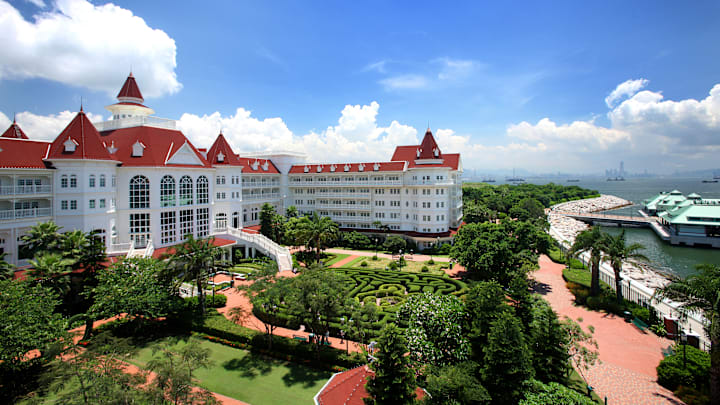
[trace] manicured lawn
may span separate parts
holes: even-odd
[[[201,386],[211,391],[255,405],[270,404],[304,404],[311,403],[315,394],[319,391],[333,373],[320,371],[293,363],[273,359],[242,350],[203,340],[200,345],[211,350],[211,359],[214,365],[207,369],[200,369],[195,372]],[[142,367],[152,358],[152,348],[165,340],[161,340],[141,349],[131,362]],[[185,341],[178,341],[177,347],[184,345]]]
[[[373,257],[360,257],[343,266],[348,267],[364,269],[378,269],[385,270],[392,260],[379,257],[377,260],[373,260]],[[427,266],[429,270],[428,274],[441,275],[445,273],[439,267],[448,266],[448,262],[437,262],[433,265],[431,265],[426,262],[418,262],[406,260],[406,264],[402,268],[402,272],[420,273],[423,266]],[[367,266],[365,267],[361,266],[361,262],[366,262]]]
[[[566,386],[580,393],[587,395],[587,385],[577,371],[573,369],[572,373],[568,379]],[[592,399],[599,404],[604,404],[604,402],[594,390],[591,395]]]
[[[328,261],[323,263],[327,266],[330,266],[350,256],[349,254],[343,254],[331,253],[334,257]]]

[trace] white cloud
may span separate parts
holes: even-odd
[[[439,80],[456,80],[465,78],[478,66],[477,62],[470,60],[463,60],[451,59],[446,57],[438,59],[435,61],[441,65],[441,69],[437,76]]]
[[[66,110],[56,114],[46,115],[37,115],[30,112],[25,112],[17,113],[15,117],[18,124],[28,137],[33,140],[53,141],[60,133],[71,121],[76,116],[77,112],[73,112]],[[12,119],[0,111],[0,132],[4,132],[11,123]],[[92,122],[102,121],[103,117],[99,114],[85,113]]]
[[[44,8],[46,5],[43,0],[25,0],[25,1],[34,5],[40,8]]]
[[[112,4],[96,5],[84,0],[57,0],[52,11],[36,13],[32,21],[25,20],[17,9],[5,1],[0,0],[0,67],[0,80],[15,79],[40,78],[106,92],[114,97],[131,68],[138,79],[144,96],[155,97],[178,92],[182,87],[176,76],[176,42],[163,31],[149,27],[145,21],[128,10]]]
[[[387,61],[383,60],[377,62],[369,64],[362,69],[362,71],[375,71],[381,73],[386,73],[386,67]]]
[[[428,79],[425,76],[417,74],[409,74],[405,75],[402,75],[390,77],[379,81],[387,90],[401,89],[417,89],[427,87],[429,83]]]
[[[638,79],[636,80],[628,80],[620,84],[605,98],[605,102],[608,107],[611,108],[615,107],[616,103],[620,100],[625,97],[631,97],[646,86],[650,82],[645,79]]]

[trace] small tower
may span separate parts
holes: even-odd
[[[154,111],[150,108],[143,105],[144,99],[135,80],[134,76],[130,73],[117,96],[118,103],[104,107],[113,114],[112,120],[135,117],[144,117],[154,114]]]

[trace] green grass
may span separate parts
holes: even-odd
[[[563,276],[566,281],[573,282],[584,286],[590,289],[591,283],[591,272],[583,269],[567,268],[563,270]]]
[[[574,368],[567,381],[566,386],[582,394],[587,395],[587,385],[577,371]],[[594,390],[591,395],[593,401],[597,402],[599,404],[604,404],[604,402]]]
[[[349,254],[345,254],[333,253],[331,254],[335,257],[330,260],[323,263],[327,266],[330,266],[350,256]]]
[[[377,260],[373,260],[373,257],[359,257],[348,263],[343,266],[345,267],[363,269],[370,269],[385,270],[392,260],[379,257]],[[403,272],[416,273],[420,273],[423,266],[427,266],[429,270],[426,274],[443,275],[444,271],[439,268],[449,265],[447,262],[437,262],[433,265],[431,265],[426,262],[419,262],[406,260],[406,264],[402,269]],[[366,262],[368,266],[362,267],[361,262]]]
[[[210,368],[197,370],[195,374],[201,386],[211,391],[255,405],[286,403],[311,403],[315,394],[319,391],[332,374],[332,372],[320,371],[297,364],[274,359],[242,350],[203,340],[200,346],[210,349],[213,364]],[[152,348],[166,341],[161,339],[141,349],[130,362],[143,368],[152,358]],[[176,347],[182,347],[187,342],[179,341]]]

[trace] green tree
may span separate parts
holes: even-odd
[[[547,384],[534,380],[529,383],[525,393],[525,398],[520,401],[518,405],[546,405],[550,404],[557,405],[596,405],[596,402],[586,396],[556,382],[551,382]]]
[[[93,303],[88,312],[93,319],[108,318],[125,313],[132,318],[142,317],[149,318],[156,318],[165,316],[177,308],[179,297],[175,295],[173,287],[164,283],[162,277],[166,270],[166,263],[152,258],[127,258],[107,269],[100,270],[97,274],[98,284],[92,292]]]
[[[314,267],[304,271],[298,276],[293,278],[289,288],[290,292],[286,299],[291,314],[317,336],[324,336],[330,329],[330,322],[337,319],[344,314],[348,313],[349,304],[348,293],[350,289],[350,284],[346,276],[329,269]],[[319,339],[315,341],[319,349],[320,345]]]
[[[659,298],[667,298],[680,303],[680,308],[683,312],[702,311],[707,320],[705,331],[711,342],[710,353],[710,395],[712,405],[720,404],[720,266],[708,264],[698,265],[698,273],[684,279],[676,278],[664,288],[656,291]]]
[[[193,390],[197,383],[194,374],[197,369],[208,368],[213,364],[210,358],[210,349],[203,347],[197,338],[190,338],[187,343],[176,349],[173,341],[153,348],[153,358],[148,364],[148,369],[156,374],[151,384],[151,389],[157,402],[162,403],[168,402],[179,405],[210,404],[218,403],[210,391],[205,389]]]
[[[463,207],[463,220],[467,223],[477,223],[488,222],[497,218],[497,213],[492,210],[483,204],[477,202],[473,200],[469,200]]]
[[[622,278],[621,274],[623,263],[630,260],[636,260],[649,261],[649,258],[638,252],[645,247],[639,243],[632,243],[628,245],[626,242],[625,231],[624,229],[616,236],[606,235],[602,244],[602,249],[605,254],[605,258],[610,264],[613,269],[615,277],[616,296],[618,304],[623,305],[623,300],[621,284]]]
[[[536,378],[542,382],[563,381],[567,375],[569,368],[569,355],[568,351],[569,339],[556,314],[550,306],[548,302],[543,299],[535,299],[531,313],[532,318],[527,336],[528,345],[532,352],[532,361]]]
[[[272,205],[268,203],[264,203],[261,208],[259,216],[260,222],[260,233],[268,238],[273,239],[274,237],[274,216],[277,214],[275,209]]]
[[[290,293],[293,279],[285,277],[277,277],[278,270],[276,262],[271,262],[249,276],[254,282],[246,286],[238,287],[238,290],[244,292],[251,302],[253,306],[252,312],[264,325],[268,341],[268,347],[272,349],[272,338],[274,330],[284,325],[287,320],[286,316],[281,314],[281,310],[285,305],[286,300]]]
[[[527,197],[521,200],[510,209],[509,214],[512,217],[522,221],[526,221],[541,218],[545,218],[545,210],[542,204],[537,200],[531,197]]]
[[[5,253],[0,253],[0,280],[12,280],[14,276],[15,266],[7,262],[4,258],[9,254]]]
[[[33,260],[29,260],[32,267],[27,273],[41,284],[52,288],[63,297],[69,290],[69,274],[76,261],[69,258],[65,258],[59,253],[52,253],[41,251]]]
[[[501,313],[491,326],[488,338],[488,343],[484,348],[484,361],[481,373],[483,384],[490,394],[494,404],[515,404],[522,396],[522,390],[523,382],[533,377],[533,369],[531,364],[530,353],[519,320],[510,313]]]
[[[511,280],[506,291],[507,294],[510,299],[510,305],[514,308],[516,317],[520,320],[525,329],[524,330],[526,333],[532,318],[532,310],[535,303],[536,299],[531,292],[530,287],[529,280],[525,274],[520,274]]]
[[[288,218],[294,218],[299,216],[299,213],[297,207],[293,205],[291,205],[285,209],[287,210],[286,211],[285,216]]]
[[[600,283],[599,279],[600,263],[602,256],[603,243],[604,243],[606,236],[602,231],[600,226],[593,226],[591,229],[585,230],[578,234],[569,252],[569,257],[577,257],[583,252],[589,252],[590,256],[591,284],[591,290],[590,294],[594,296],[600,294]]]
[[[408,298],[398,311],[398,318],[407,321],[406,337],[411,358],[421,363],[439,366],[456,363],[467,359],[469,352],[470,345],[463,333],[462,325],[465,324],[466,316],[465,307],[462,301],[453,295],[439,295],[426,293],[421,295],[413,295]]]
[[[54,311],[59,303],[57,295],[52,289],[36,284],[20,281],[2,280],[0,284],[0,318],[2,322],[0,329],[0,368],[8,370],[19,370],[33,363],[33,360],[26,360],[25,355],[32,350],[39,350],[41,355],[49,351],[51,347],[59,343],[66,337],[64,327],[66,322]]]
[[[508,312],[512,309],[507,305],[505,293],[500,284],[494,281],[487,282],[478,282],[473,284],[465,297],[465,308],[467,308],[469,324],[467,328],[469,330],[468,335],[472,349],[472,356],[475,361],[479,363],[483,361],[483,348],[487,343],[487,338],[492,324],[502,313]]]
[[[404,238],[398,235],[391,235],[387,237],[383,245],[383,249],[384,249],[393,253],[397,253],[401,251],[406,249],[407,242]]]
[[[478,364],[470,361],[452,365],[448,365],[441,368],[433,367],[430,372],[426,377],[426,390],[431,394],[423,399],[423,404],[442,405],[471,404],[491,404],[491,398],[487,391],[476,377],[478,373]]]
[[[370,363],[370,368],[374,371],[374,375],[370,377],[365,387],[370,397],[364,399],[365,404],[372,405],[404,405],[414,402],[415,396],[415,376],[409,365],[409,361],[405,354],[407,350],[406,342],[402,334],[394,324],[389,324],[384,327],[378,340],[377,348],[376,361]]]
[[[30,229],[21,239],[24,245],[24,248],[31,252],[33,257],[39,252],[56,252],[60,250],[61,236],[59,233],[60,227],[52,221],[42,223],[38,223],[30,228]]]
[[[220,249],[214,245],[214,236],[207,239],[195,239],[192,235],[188,235],[186,241],[179,245],[175,246],[175,252],[169,257],[171,265],[174,269],[174,275],[181,276],[184,281],[194,281],[198,291],[198,302],[202,315],[205,316],[206,311],[204,289],[209,273],[214,267],[220,255]]]
[[[296,232],[296,236],[303,245],[315,247],[316,253],[316,259],[319,263],[321,256],[321,251],[327,243],[336,239],[338,232],[338,225],[328,217],[320,216],[314,211],[310,217],[303,217],[297,225]]]
[[[587,382],[585,373],[591,366],[595,364],[598,358],[598,354],[597,350],[598,346],[597,342],[592,338],[592,331],[586,332],[578,323],[567,317],[560,322],[567,338],[567,351],[571,362],[573,366],[578,372],[583,379]]]

